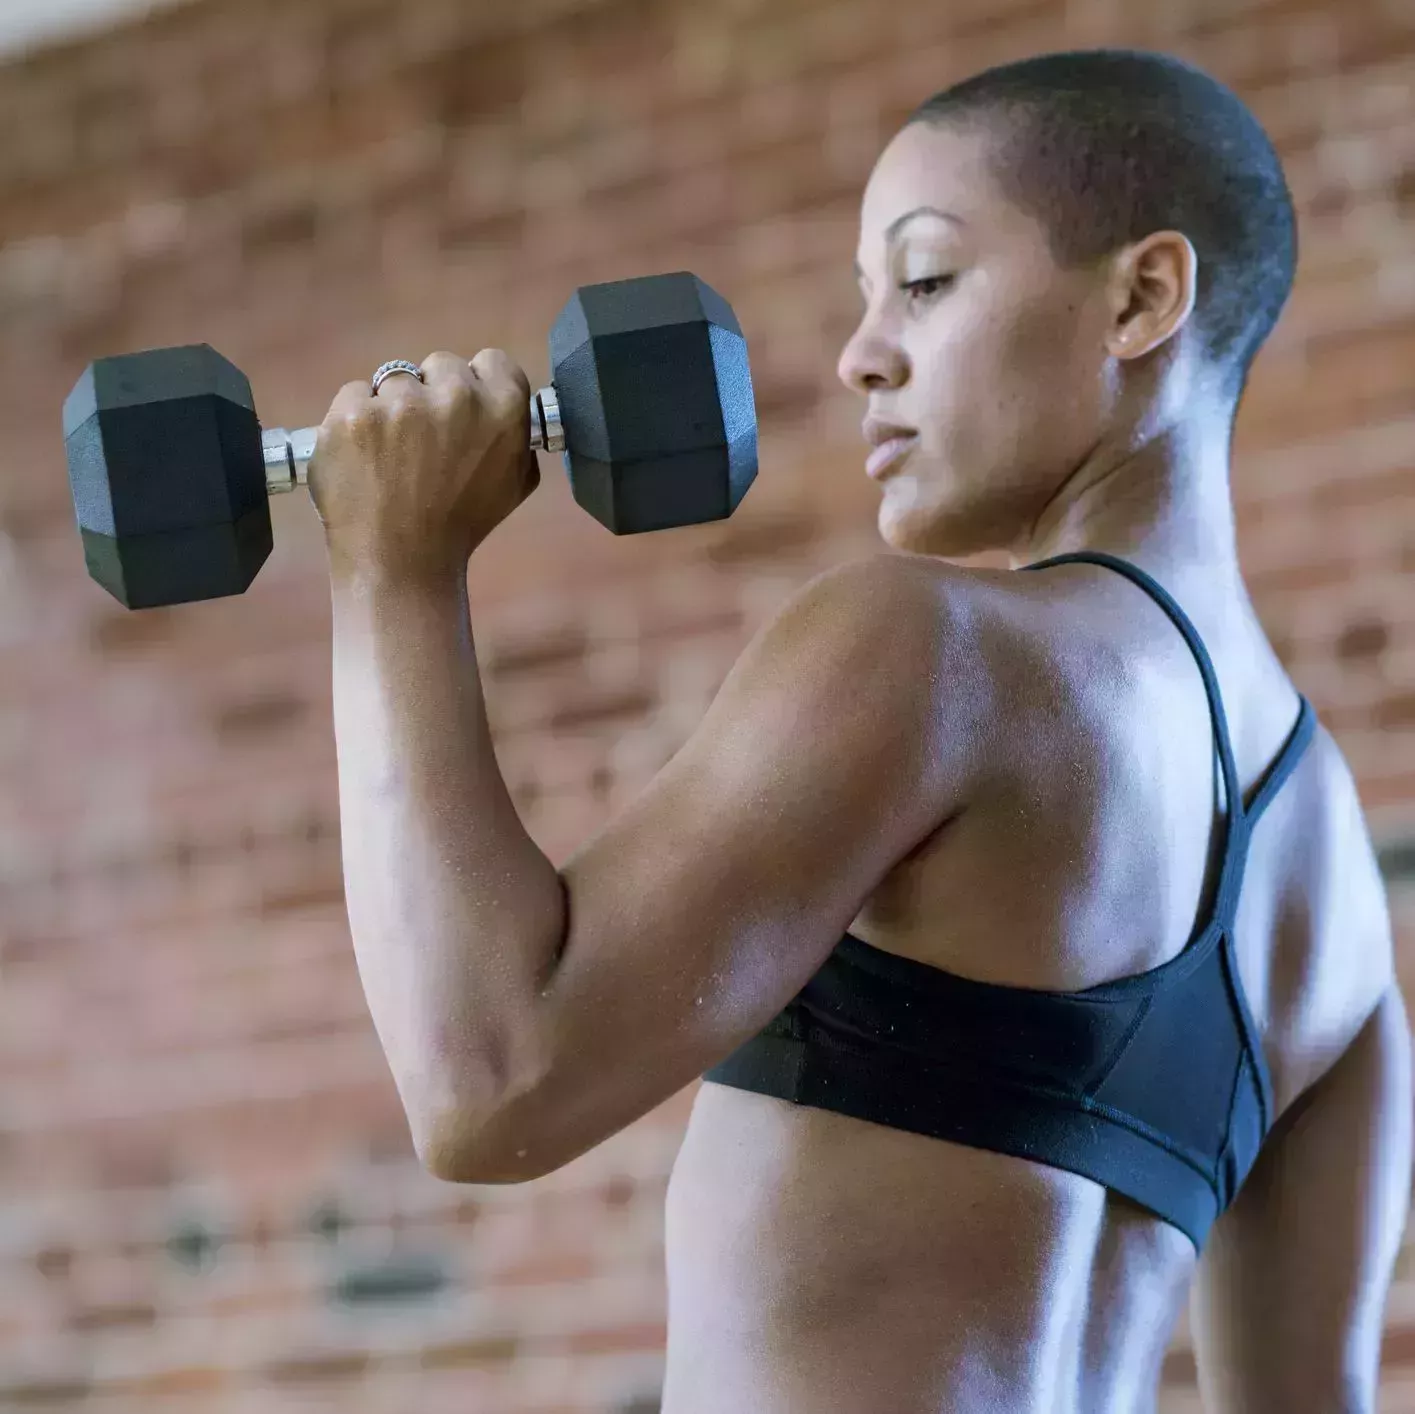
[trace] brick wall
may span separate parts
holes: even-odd
[[[502,345],[544,381],[546,329],[577,284],[691,268],[731,299],[750,342],[762,425],[761,477],[730,524],[618,541],[575,508],[558,469],[472,565],[472,605],[501,761],[534,836],[557,859],[636,792],[687,736],[754,628],[806,577],[877,545],[853,399],[835,382],[834,362],[858,312],[851,265],[861,190],[877,153],[917,102],[968,71],[1037,50],[1111,42],[1169,49],[1202,62],[1248,97],[1284,152],[1302,216],[1303,264],[1296,298],[1258,369],[1239,433],[1236,476],[1244,560],[1259,607],[1294,675],[1348,751],[1391,868],[1404,959],[1415,965],[1399,844],[1415,830],[1415,21],[1380,0],[1174,0],[1148,7],[1111,0],[729,0],[523,0],[513,8],[451,0],[207,0],[103,37],[34,55],[0,74],[0,1137],[0,1407],[154,1414],[301,1410],[620,1414],[656,1410],[663,1336],[662,1200],[689,1093],[561,1173],[519,1189],[456,1188],[421,1173],[362,996],[342,913],[322,539],[304,496],[275,503],[277,551],[246,597],[131,616],[88,581],[71,518],[60,435],[60,403],[90,357],[131,348],[207,340],[250,373],[265,425],[318,422],[335,388],[390,356]],[[1392,1302],[1384,1408],[1415,1411],[1415,1285],[1407,1260]],[[1182,1329],[1170,1361],[1165,1414],[1197,1409]]]

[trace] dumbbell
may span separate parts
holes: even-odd
[[[306,484],[319,429],[262,431],[247,377],[205,344],[118,355],[90,363],[64,404],[63,421],[70,483],[89,574],[119,602],[134,610],[243,594],[274,547],[269,497]],[[531,399],[531,449],[562,453],[576,502],[616,535],[635,534],[726,519],[734,512],[757,475],[757,417],[745,341],[731,306],[696,275],[679,272],[580,287],[561,312],[548,338],[552,382]]]

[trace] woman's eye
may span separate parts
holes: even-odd
[[[938,277],[931,277],[906,283],[900,286],[901,290],[915,297],[927,298],[931,287],[943,287],[949,284],[953,278],[952,274]],[[925,292],[920,295],[915,292]]]

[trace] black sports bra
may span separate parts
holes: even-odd
[[[704,1074],[706,1080],[966,1145],[1014,1155],[1085,1175],[1134,1201],[1186,1233],[1198,1249],[1250,1170],[1274,1118],[1271,1081],[1239,979],[1231,933],[1252,829],[1300,758],[1315,730],[1315,714],[1305,697],[1292,735],[1245,806],[1217,681],[1203,641],[1176,602],[1143,570],[1111,555],[1088,553],[1055,557],[1026,569],[1083,561],[1111,567],[1147,591],[1172,618],[1196,657],[1209,699],[1226,802],[1222,866],[1214,907],[1181,953],[1160,968],[1070,994],[984,984],[872,947],[848,933],[795,999],[762,1031]]]

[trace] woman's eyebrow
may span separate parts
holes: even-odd
[[[966,222],[956,215],[931,206],[919,206],[895,219],[886,230],[884,239],[886,244],[891,244],[896,240],[902,229],[907,223],[922,215],[930,215],[965,227]],[[857,258],[854,262],[854,269],[858,280],[864,278],[864,273]]]

